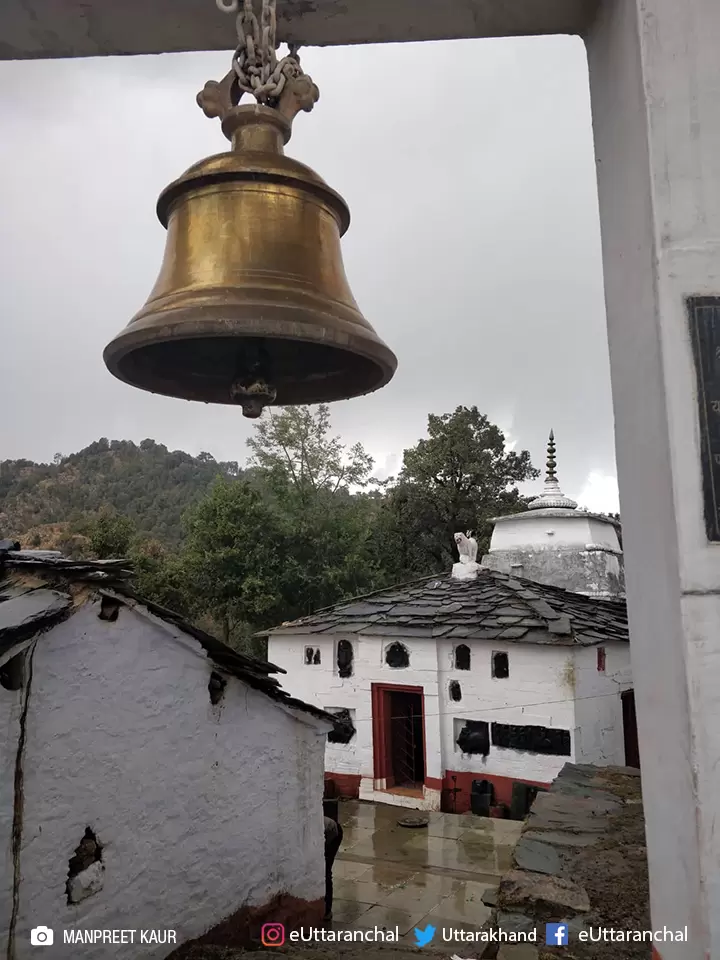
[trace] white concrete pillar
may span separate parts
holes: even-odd
[[[696,382],[684,297],[720,294],[720,5],[716,0],[601,0],[596,21],[587,36],[602,235],[620,497],[651,884],[653,927],[688,928],[689,943],[657,943],[656,954],[666,960],[703,960],[720,957],[720,544],[707,543],[704,524]]]

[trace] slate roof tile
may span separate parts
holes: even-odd
[[[73,602],[68,594],[46,589],[32,589],[14,596],[3,593],[0,605],[0,651],[5,650],[19,641],[33,635],[37,630],[61,619]]]
[[[307,634],[345,631],[391,637],[417,637],[480,640],[499,639],[518,642],[564,645],[591,645],[613,640],[628,642],[626,603],[594,598],[483,568],[476,580],[463,581],[435,575],[344,602],[293,622],[286,623],[265,633],[276,635],[298,633]],[[377,609],[382,604],[383,620],[372,623],[366,613],[368,606]]]

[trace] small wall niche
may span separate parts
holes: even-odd
[[[395,669],[405,668],[409,667],[410,661],[409,653],[406,647],[401,642],[393,642],[387,649],[385,655],[385,660],[388,666]]]
[[[319,648],[308,646],[304,650],[304,661],[305,665],[321,665],[321,653]]]
[[[454,655],[454,661],[455,669],[460,670],[469,671],[471,667],[471,649],[465,644],[460,644],[455,648]]]
[[[509,655],[505,652],[493,651],[491,665],[492,663],[492,678],[504,679],[509,677]]]
[[[341,678],[348,678],[352,676],[353,670],[354,650],[351,642],[344,639],[338,640],[337,651],[337,660],[338,676]]]
[[[449,684],[449,696],[451,701],[458,702],[462,699],[462,693],[460,683],[456,680],[452,680]]]
[[[101,608],[98,615],[99,619],[106,621],[113,622],[117,621],[120,607],[120,601],[113,597],[104,595],[101,599]]]
[[[216,671],[212,671],[209,679],[208,688],[211,704],[216,705],[220,703],[224,696],[227,685],[227,680],[221,674]]]

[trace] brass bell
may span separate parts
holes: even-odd
[[[390,382],[398,362],[362,315],[350,291],[342,261],[340,239],[349,226],[349,210],[343,199],[310,168],[284,155],[283,146],[290,139],[292,115],[259,104],[235,106],[219,115],[233,150],[202,160],[163,190],[156,211],[168,234],[160,274],[146,304],[103,352],[109,372],[128,384],[163,395],[204,402],[241,405],[245,416],[257,417],[266,405],[310,404],[350,398],[371,392]]]

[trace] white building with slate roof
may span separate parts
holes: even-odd
[[[14,550],[15,544],[0,540],[0,954],[20,960],[36,955],[30,931],[39,924],[52,929],[55,941],[48,957],[84,949],[89,957],[166,957],[177,945],[209,933],[210,942],[229,943],[258,938],[264,921],[319,922],[324,912],[322,791],[325,742],[334,721],[316,707],[293,698],[278,685],[273,665],[241,655],[169,612],[139,599],[128,586],[121,562],[74,563],[52,553]],[[107,946],[63,947],[63,930],[133,930],[135,939]],[[158,930],[155,941],[141,942],[139,930]]]
[[[587,589],[581,593],[529,579],[473,561],[477,545],[457,534],[461,557],[451,576],[427,578],[370,594],[278,627],[268,633],[268,657],[286,670],[293,694],[343,718],[345,727],[330,734],[325,761],[326,776],[342,795],[424,809],[479,810],[492,806],[523,814],[534,787],[547,787],[566,762],[639,765],[625,600],[607,598],[613,591]],[[542,502],[541,531],[567,523],[586,537],[592,519],[576,510],[573,502],[555,507]],[[605,524],[615,538],[608,556],[617,561],[615,524]],[[553,563],[543,561],[544,578],[552,578]],[[548,482],[557,484],[551,464]],[[472,801],[473,792],[490,799]]]

